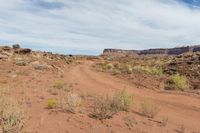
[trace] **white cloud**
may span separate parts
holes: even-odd
[[[61,49],[66,49],[71,50],[78,49],[82,52],[87,51],[85,52],[91,51],[100,52],[105,48],[143,49],[155,47],[173,47],[178,45],[195,44],[200,42],[200,10],[198,9],[192,8],[182,3],[172,0],[149,0],[147,1],[141,0],[66,0],[5,0],[7,1],[0,0],[0,41],[20,42],[25,46],[46,48],[47,49],[51,48],[55,51],[61,51]]]

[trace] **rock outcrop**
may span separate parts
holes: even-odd
[[[114,49],[106,49],[103,51],[103,55],[111,54],[115,54],[130,55],[178,55],[189,52],[200,52],[200,45],[197,45],[195,46],[180,47],[174,48],[165,49],[163,48],[155,49],[139,50],[130,50]]]

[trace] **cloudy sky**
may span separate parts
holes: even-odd
[[[191,45],[200,43],[200,0],[0,0],[0,45],[5,44],[20,43],[23,47],[27,47],[39,50],[44,50],[68,54],[100,54],[104,48],[142,49],[165,47],[173,47],[183,45]]]

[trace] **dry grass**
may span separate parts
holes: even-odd
[[[66,85],[64,81],[60,80],[56,80],[54,83],[53,87],[57,89],[63,89],[65,85]]]
[[[133,70],[139,72],[143,72],[155,75],[161,75],[159,76],[163,75],[163,70],[160,68],[151,67],[145,66],[147,67],[141,66],[135,66],[134,65]]]
[[[25,112],[23,109],[22,105],[15,101],[10,99],[9,100],[5,93],[1,88],[0,91],[0,119],[1,123],[0,126],[3,133],[19,133],[22,128],[24,125],[26,117]]]
[[[120,111],[128,111],[131,107],[133,103],[133,96],[129,94],[124,90],[122,91],[121,91],[112,96],[111,97],[107,95],[106,97],[95,97],[93,105],[93,108],[92,117],[102,120],[103,119],[107,119],[112,118],[113,115]]]
[[[66,93],[68,94],[61,95],[59,96],[58,103],[58,107],[60,110],[65,112],[76,113],[78,107],[80,107],[82,103],[82,99],[81,96],[80,96],[76,93]]]
[[[141,113],[145,116],[149,118],[153,118],[158,114],[159,110],[159,108],[155,105],[145,100],[146,101],[142,102],[140,112],[141,110]]]

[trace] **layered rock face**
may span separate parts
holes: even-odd
[[[140,50],[130,50],[114,49],[105,49],[103,52],[104,56],[106,54],[125,54],[140,55],[178,55],[189,52],[200,52],[200,45],[198,45],[194,46],[181,47],[173,48],[165,49],[159,48],[161,49],[156,49]]]

